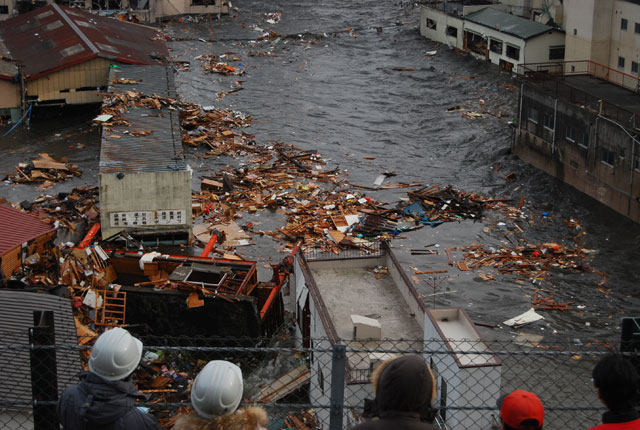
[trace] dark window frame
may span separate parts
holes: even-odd
[[[627,31],[628,27],[628,20],[624,18],[621,18],[621,30],[626,31]]]
[[[543,116],[543,120],[544,128],[545,128],[549,130],[554,131],[555,127],[555,122],[554,115],[552,114],[546,114]]]
[[[636,73],[636,75],[639,71],[639,63],[634,61],[632,61],[631,66],[631,73]]]
[[[489,50],[500,55],[502,55],[504,50],[503,46],[504,44],[502,40],[491,38],[489,42]]]
[[[576,142],[576,130],[574,127],[568,126],[566,129],[566,136],[565,136],[567,141],[574,143]]]
[[[634,31],[636,34],[640,34],[640,23],[638,22],[633,23],[635,24],[634,27]]]
[[[557,46],[550,46],[549,49],[549,60],[563,60],[565,55],[565,45],[559,45]]]
[[[527,116],[529,121],[533,122],[534,124],[538,124],[539,120],[539,112],[536,108],[530,107],[529,107]]]
[[[433,20],[429,18],[426,18],[426,26],[428,29],[437,30],[437,21]]]
[[[613,168],[615,165],[615,161],[616,155],[615,151],[611,151],[606,148],[602,148],[601,151],[601,163]]]
[[[520,47],[513,45],[507,43],[505,53],[506,57],[519,61],[520,59]],[[514,55],[515,55],[514,50],[518,53],[515,57]]]
[[[619,56],[618,59],[618,68],[620,69],[624,69],[625,67],[625,61],[626,63],[625,57]]]

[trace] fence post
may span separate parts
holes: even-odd
[[[35,311],[33,315],[34,319],[34,327],[29,329],[29,335],[31,348],[30,355],[33,410],[34,430],[59,430],[59,423],[56,412],[56,404],[48,405],[38,404],[42,401],[58,402],[56,352],[55,348],[47,349],[35,349],[36,346],[55,345],[54,313],[50,311]]]
[[[330,408],[330,430],[341,430],[343,423],[343,414],[344,394],[345,378],[346,356],[346,345],[336,344],[332,348],[332,358]]]

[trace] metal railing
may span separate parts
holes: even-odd
[[[164,428],[170,428],[177,414],[190,412],[189,384],[207,360],[224,359],[237,363],[242,369],[244,378],[244,404],[259,404],[268,411],[273,428],[283,428],[294,419],[313,419],[317,428],[332,429],[350,428],[359,421],[366,400],[375,396],[368,380],[372,369],[390,357],[403,354],[420,354],[432,367],[437,378],[438,396],[434,403],[438,410],[439,428],[487,429],[497,416],[496,398],[517,388],[536,392],[545,406],[545,429],[584,429],[598,424],[603,410],[590,379],[593,366],[611,348],[596,342],[585,345],[576,340],[560,343],[546,343],[527,336],[520,336],[513,342],[478,342],[478,351],[467,341],[464,348],[451,350],[440,340],[385,340],[365,343],[346,340],[313,339],[310,348],[299,347],[304,341],[290,332],[284,332],[273,339],[146,338],[142,362],[133,379],[140,390],[151,398],[137,405],[148,409]],[[14,341],[20,338],[13,333],[0,331],[0,373],[6,377],[0,388],[0,429],[21,429],[44,428],[33,423],[47,423],[46,428],[58,428],[55,406],[61,392],[76,380],[74,375],[82,370],[80,362],[86,360],[88,347],[70,341],[55,345]],[[492,366],[480,365],[460,366],[460,356],[485,361],[488,353],[497,358]],[[429,345],[416,348],[411,345]]]

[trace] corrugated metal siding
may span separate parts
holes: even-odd
[[[55,296],[50,294],[8,290],[0,290],[0,345],[23,346],[29,346],[28,329],[33,326],[33,311],[53,311],[57,345],[77,345],[77,337],[73,313],[69,299]],[[30,355],[29,350],[0,351],[0,373],[3,379],[0,389],[0,398],[11,402],[26,401],[31,401],[31,382]],[[58,383],[58,390],[60,394],[67,386],[78,382],[76,375],[82,368],[79,351],[60,349],[56,351]]]
[[[73,9],[55,4],[51,4],[25,14],[0,22],[0,37],[5,43],[13,59],[23,66],[23,70],[26,76],[35,78],[97,57],[101,57],[128,64],[159,64],[153,56],[165,58],[169,56],[165,42],[156,29],[101,16],[79,9]]]
[[[35,215],[24,213],[8,207],[0,206],[0,257],[6,252],[25,242],[29,241],[56,229],[52,226],[45,223],[39,219]]]
[[[100,159],[100,173],[137,172],[167,172],[186,169],[186,162],[181,154],[182,143],[178,112],[164,107],[158,110],[141,107],[132,107],[122,116],[130,122],[130,127],[119,126],[103,130]],[[124,66],[120,69],[112,69],[110,80],[124,78],[136,81],[140,84],[130,85],[118,84],[111,88],[113,93],[122,93],[126,91],[135,91],[150,95],[156,94],[165,97],[175,97],[175,88],[172,70],[162,66]],[[147,136],[133,136],[126,133],[133,130],[138,131],[152,130],[154,132]]]
[[[0,108],[12,108],[20,106],[20,87],[18,82],[14,83],[10,81],[2,80],[0,78]],[[2,62],[0,59],[0,63]]]
[[[52,73],[36,80],[26,82],[27,94],[30,96],[37,96],[42,101],[63,99],[67,104],[100,103],[104,96],[98,92],[98,88],[106,85],[108,81],[110,61],[102,58],[96,58],[85,63],[75,65],[57,72]],[[92,90],[76,92],[74,89],[91,87]],[[68,92],[61,92],[66,90],[72,90]]]

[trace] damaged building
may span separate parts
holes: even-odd
[[[56,106],[95,103],[103,101],[101,91],[107,87],[110,65],[141,64],[145,65],[164,64],[168,54],[165,42],[156,29],[93,14],[84,10],[52,4],[25,14],[0,22],[0,48],[7,54],[2,61],[7,63],[0,70],[2,112],[6,115],[10,113],[14,118],[29,106]]]
[[[190,243],[192,236],[192,225],[191,170],[187,165],[182,152],[182,142],[178,111],[153,99],[156,104],[152,110],[144,106],[129,106],[120,117],[120,104],[127,91],[172,98],[176,97],[172,69],[160,66],[123,66],[111,72],[112,92],[104,101],[102,112],[113,112],[114,116],[103,113],[99,179],[102,237],[107,238],[123,230],[149,243],[163,244]]]

